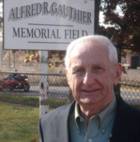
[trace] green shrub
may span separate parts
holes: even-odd
[[[50,108],[54,108],[64,105],[68,103],[68,100],[66,99],[58,99],[50,98],[48,99],[47,100],[47,104],[49,107]]]
[[[6,102],[16,104],[18,104],[30,106],[39,107],[39,101],[38,96],[26,96],[16,95],[12,95],[9,93],[0,93],[0,101],[2,102]],[[62,105],[64,105],[68,103],[68,100],[66,99],[60,99],[52,98],[48,98],[46,102],[46,103],[49,107],[50,108],[54,108],[58,107]]]
[[[9,93],[0,93],[0,101],[5,102],[11,103],[24,105],[31,106],[37,106],[35,107],[39,106],[39,104],[38,97],[32,96],[25,96],[17,95],[13,95]]]

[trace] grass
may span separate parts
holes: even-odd
[[[63,105],[65,105],[69,103],[67,99],[60,99],[48,98],[46,102],[46,104],[50,107],[48,108],[53,109]]]
[[[37,96],[29,96],[15,95],[11,95],[11,93],[1,92],[0,95],[0,138],[0,142],[38,142],[39,140],[38,126],[39,114],[39,101]],[[63,100],[51,98],[49,98],[46,102],[50,109],[53,109],[59,106],[63,105],[67,103],[67,100],[63,99]]]
[[[34,96],[28,96],[14,95],[9,94],[11,93],[2,92],[4,93],[0,93],[0,137],[0,142],[38,142],[39,140],[38,130],[39,110],[39,104],[38,97]],[[51,98],[49,98],[46,102],[50,109],[52,109],[65,104],[67,103],[67,100],[63,100]]]
[[[0,141],[3,142],[39,142],[38,129],[39,111],[37,107],[21,106],[23,105],[12,104],[1,102],[0,103],[0,113],[1,111],[0,118]]]

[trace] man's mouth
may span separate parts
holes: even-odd
[[[89,93],[95,92],[100,90],[98,89],[94,89],[90,90],[82,89],[82,92]]]

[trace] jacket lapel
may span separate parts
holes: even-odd
[[[128,105],[124,102],[120,96],[118,97],[117,98],[117,105],[116,116],[114,122],[114,124],[112,132],[112,136],[110,140],[110,142],[127,142],[125,141],[129,142],[128,136],[126,132],[128,132],[127,128],[128,130],[127,126],[131,124],[127,124],[130,122],[128,121],[127,121],[129,118],[129,109]],[[126,120],[127,117],[128,119]]]
[[[60,113],[56,119],[57,127],[55,127],[56,131],[56,141],[54,142],[69,142],[69,134],[68,129],[69,125],[68,127],[69,122],[68,124],[69,119],[68,121],[69,117],[69,115],[72,108],[73,104],[71,104],[67,106],[66,109],[65,108],[61,116]]]

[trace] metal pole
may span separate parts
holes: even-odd
[[[16,63],[15,58],[15,52],[17,51],[13,50],[12,49],[13,57],[13,67],[15,72],[16,68],[16,64],[15,66]]]
[[[43,75],[42,75],[40,79],[39,87],[40,89],[39,104],[39,110],[40,114],[39,114],[41,118],[45,113],[49,112],[48,111],[47,105],[46,103],[48,96],[48,85],[47,76]],[[48,51],[40,51],[40,73],[42,74],[46,74],[48,71]]]
[[[0,67],[2,67],[2,51],[3,53],[2,45],[2,41],[0,41]]]
[[[122,48],[120,44],[116,44],[116,46],[118,54],[118,62],[121,63],[121,51],[122,53],[121,49],[122,51],[121,47]],[[117,97],[120,97],[121,93],[120,88],[121,90],[121,84],[119,83],[118,85],[114,87],[115,89],[115,93]]]
[[[9,70],[11,67],[11,59],[10,50],[8,50],[8,64]]]
[[[95,34],[97,34],[99,31],[99,12],[101,0],[95,0],[95,26],[94,24],[95,28],[94,26],[95,30]]]

